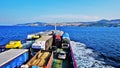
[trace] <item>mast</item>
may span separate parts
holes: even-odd
[[[56,22],[55,25],[55,30],[57,30],[56,26]]]

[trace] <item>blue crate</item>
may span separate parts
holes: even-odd
[[[31,66],[31,68],[41,68],[38,66]]]

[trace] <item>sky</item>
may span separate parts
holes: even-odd
[[[109,19],[107,20],[114,19],[120,19],[120,0],[0,0],[0,25],[9,25],[20,24],[34,22],[45,22],[49,23],[60,22],[75,22],[91,21],[95,21],[103,19]]]

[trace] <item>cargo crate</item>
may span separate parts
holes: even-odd
[[[27,65],[30,67],[35,66],[37,66],[45,68],[51,68],[53,56],[53,52],[48,50],[46,51],[47,50],[42,50],[37,53],[35,55],[32,59],[28,61]]]

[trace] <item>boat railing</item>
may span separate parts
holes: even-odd
[[[76,60],[74,56],[73,51],[71,45],[70,43],[70,49],[71,53],[70,51],[71,55],[74,68],[78,68],[78,66],[76,62]]]

